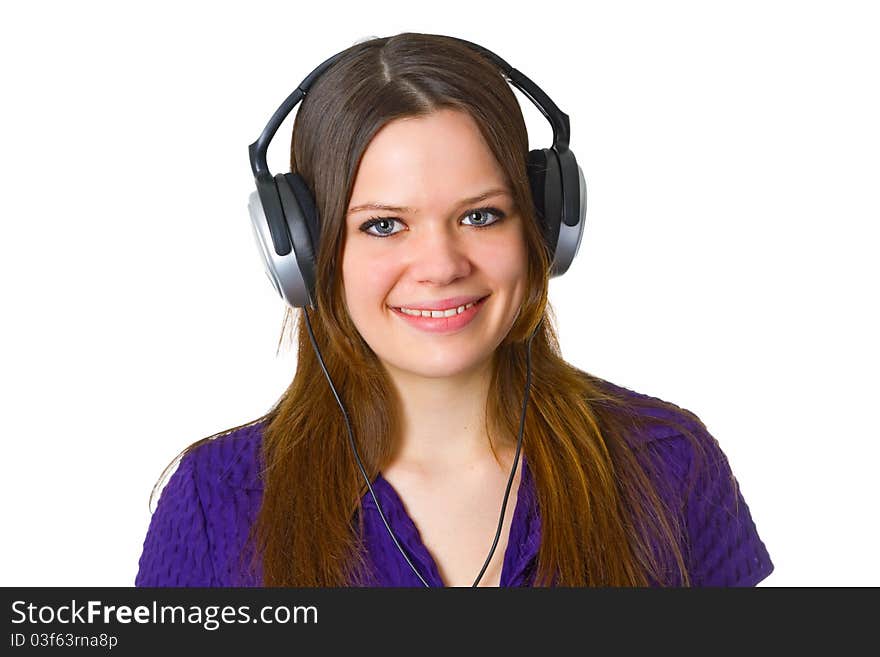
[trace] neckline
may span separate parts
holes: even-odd
[[[428,577],[439,586],[449,588],[441,576],[435,559],[422,540],[421,533],[408,513],[401,497],[392,484],[379,471],[372,485],[380,487],[376,492],[384,491],[386,497],[392,504],[397,513],[390,513],[383,507],[383,512],[393,529],[394,518],[402,523],[405,535],[401,536],[400,530],[395,529],[395,533],[404,548],[409,548],[409,555],[421,574]],[[508,534],[499,582],[499,586],[504,587],[513,574],[509,571],[518,563],[521,550],[520,542],[511,540],[518,524],[525,523],[524,515],[526,511],[528,488],[527,479],[530,475],[526,464],[525,454],[520,452],[520,480],[516,492],[516,501]],[[384,537],[391,539],[383,525]],[[406,536],[411,537],[412,541],[409,545]],[[372,501],[368,491],[365,496]]]

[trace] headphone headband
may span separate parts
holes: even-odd
[[[551,125],[553,132],[553,149],[560,153],[568,150],[570,135],[570,124],[568,115],[561,111],[548,95],[535,83],[500,57],[483,46],[456,37],[446,36],[468,46],[487,57],[496,64],[507,80],[523,93],[541,112]],[[281,124],[297,104],[305,97],[314,81],[328,68],[334,64],[348,49],[329,57],[313,70],[281,104],[272,116],[257,140],[248,147],[252,172],[256,178],[261,174],[271,175],[268,169],[266,157],[268,146]]]

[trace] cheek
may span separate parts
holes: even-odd
[[[526,251],[524,240],[519,235],[512,235],[506,238],[486,243],[480,255],[479,261],[486,264],[486,270],[497,284],[504,284],[514,285],[525,277],[527,269]]]
[[[374,254],[352,249],[343,255],[342,270],[346,301],[350,309],[357,313],[357,308],[373,308],[377,305],[384,304],[394,280],[391,264],[388,259],[377,258]]]

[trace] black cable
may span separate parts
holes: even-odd
[[[527,343],[527,371],[526,384],[517,445],[513,466],[508,481],[501,509],[501,514],[495,537],[489,554],[481,570],[472,586],[476,587],[488,566],[496,548],[501,532],[509,495],[519,459],[524,429],[525,414],[529,395],[531,380],[531,345],[532,339],[540,326],[540,322],[537,328],[534,330]]]
[[[307,308],[303,308],[310,340],[320,363],[322,369],[345,419],[349,437],[349,441],[359,468],[366,483],[381,518],[394,543],[410,567],[426,588],[430,586],[415,567],[400,544],[381,509],[379,502],[358,453],[351,428],[348,414],[333,384],[322,357],[313,333]],[[539,327],[540,322],[528,340],[527,353],[527,377],[519,433],[514,461],[508,481],[501,510],[501,515],[495,537],[488,556],[472,587],[476,587],[485,572],[497,546],[501,531],[505,512],[520,453],[524,427],[525,414],[528,400],[531,380],[531,342]]]

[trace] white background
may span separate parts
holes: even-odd
[[[574,266],[550,287],[565,358],[584,370],[692,410],[700,416],[726,452],[777,570],[761,585],[879,585],[877,511],[877,305],[880,156],[877,15],[869,2],[582,2],[579,16],[569,16],[573,3],[445,2],[439,3],[274,3],[5,3],[0,18],[0,53],[3,63],[0,175],[2,322],[0,381],[3,428],[1,585],[132,585],[150,517],[147,496],[165,465],[189,442],[262,415],[286,388],[295,368],[293,353],[275,354],[284,308],[262,272],[245,208],[253,183],[246,152],[280,102],[320,62],[358,40],[409,31],[451,34],[484,44],[538,83],[571,118],[572,141],[589,189],[587,232]],[[518,91],[535,148],[550,145],[550,126]],[[285,168],[292,116],[268,151],[271,170]]]

